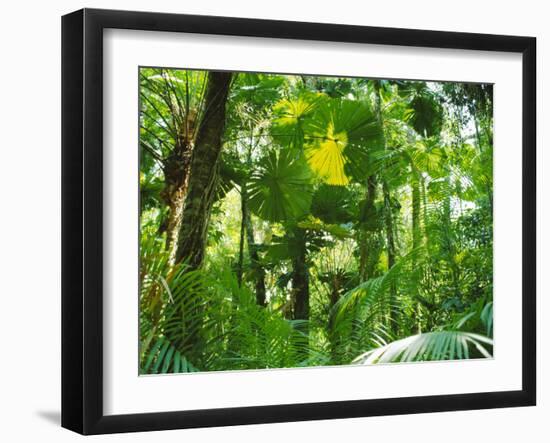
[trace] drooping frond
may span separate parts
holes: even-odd
[[[145,374],[158,374],[175,373],[196,372],[197,370],[166,338],[161,336],[152,344],[142,351],[143,366],[141,368],[140,373]]]
[[[382,363],[440,360],[468,359],[476,356],[486,358],[492,358],[491,350],[493,345],[492,339],[478,334],[460,331],[435,331],[420,334],[395,341],[367,352],[357,357],[353,362],[364,365]]]

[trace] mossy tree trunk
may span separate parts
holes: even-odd
[[[191,142],[184,140],[179,140],[175,148],[166,159],[163,165],[163,170],[165,178],[165,187],[161,193],[161,195],[168,207],[168,215],[165,223],[166,239],[166,250],[169,252],[170,262],[174,262],[176,255],[179,234],[183,211],[183,207],[188,188],[189,172],[193,147]]]
[[[201,266],[204,258],[209,220],[215,196],[218,179],[219,160],[221,151],[226,112],[225,107],[232,77],[232,73],[224,72],[209,72],[204,101],[205,112],[200,124],[191,160],[188,189],[183,210],[176,257],[176,262],[186,261],[190,268],[195,269]]]
[[[191,159],[187,193],[182,213],[176,255],[176,263],[184,263],[192,270],[200,268],[203,263],[207,241],[207,235],[212,206],[215,200],[218,181],[219,162],[226,116],[226,104],[232,78],[232,73],[220,72],[209,72],[204,99],[204,114],[199,126]],[[200,362],[201,355],[198,351],[202,347],[200,332],[204,317],[202,312],[204,300],[193,299],[187,303],[185,312],[181,310],[176,310],[175,314],[181,321],[183,332],[177,340],[187,350],[191,360]]]

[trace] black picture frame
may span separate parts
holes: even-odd
[[[62,426],[83,434],[94,434],[342,418],[536,405],[536,88],[536,38],[524,37],[386,28],[158,13],[83,9],[64,16],[62,20]],[[522,54],[523,75],[522,84],[523,226],[522,289],[522,390],[512,391],[297,404],[289,404],[122,415],[103,415],[102,273],[103,259],[103,200],[102,196],[103,158],[103,95],[103,30],[108,28],[324,41],[507,52]]]

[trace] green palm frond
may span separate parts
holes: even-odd
[[[252,176],[249,188],[249,204],[252,211],[262,219],[270,221],[295,220],[308,213],[311,205],[312,197],[311,174],[301,155],[297,156],[287,149],[273,150],[259,162],[258,168]]]
[[[488,336],[492,336],[493,330],[493,302],[488,302],[485,306],[482,311],[480,316],[481,320],[485,326],[486,328],[486,333]]]
[[[233,92],[235,101],[240,102],[244,102],[248,104],[261,107],[268,103],[272,103],[280,97],[281,91],[281,87],[284,81],[280,76],[247,72],[239,74],[233,86]]]
[[[309,366],[318,361],[327,361],[322,348],[314,346],[303,332],[305,321],[301,320],[289,320],[285,318],[278,312],[258,306],[255,299],[255,294],[246,286],[240,286],[234,274],[224,271],[220,272],[216,274],[216,288],[223,294],[231,294],[230,310],[227,315],[229,321],[223,337],[218,337],[216,341],[225,340],[225,351],[217,357],[208,360],[207,365],[208,369],[247,369]]]
[[[353,363],[364,365],[382,363],[442,360],[467,359],[476,357],[492,358],[491,352],[493,344],[492,339],[478,334],[460,331],[435,331],[416,335],[395,341],[367,352],[354,359]]]
[[[352,222],[354,214],[357,210],[354,204],[354,198],[355,196],[351,190],[345,187],[321,184],[316,190],[313,196],[311,208],[311,212],[313,216],[317,217],[326,223],[335,224],[343,224]]]
[[[318,107],[312,118],[305,123],[304,132],[306,138],[305,155],[312,170],[327,184],[340,186],[348,184],[352,178],[359,180],[364,179],[369,165],[369,151],[381,148],[382,144],[382,131],[374,113],[366,103],[340,99],[330,101]]]
[[[315,110],[324,103],[325,98],[322,94],[314,93],[302,93],[299,97],[283,99],[274,106],[274,110],[276,117],[272,125],[272,136],[279,144],[301,152],[304,145],[304,126]]]
[[[410,109],[406,113],[405,117],[418,134],[429,137],[439,134],[443,123],[443,119],[442,106],[436,93],[427,86],[426,82],[411,82],[404,86],[400,86],[400,94],[410,99],[409,105]]]
[[[142,235],[140,270],[140,329],[142,360],[152,340],[149,336],[149,331],[155,331],[159,334],[163,334],[166,339],[165,343],[170,342],[165,351],[171,356],[176,351],[170,351],[171,346],[185,356],[190,350],[188,344],[189,337],[200,333],[209,320],[202,318],[202,308],[206,305],[205,291],[206,279],[203,272],[199,270],[190,271],[185,263],[172,265],[168,259],[168,254],[164,247],[164,243]]]
[[[176,373],[195,372],[199,370],[193,366],[165,337],[161,336],[153,343],[142,351],[142,365],[140,371],[143,374],[157,374]]]
[[[395,283],[397,279],[405,267],[412,261],[416,259],[426,252],[422,248],[418,248],[404,256],[389,270],[384,274],[378,277],[372,278],[360,284],[343,295],[333,309],[332,314],[336,322],[345,321],[349,310],[358,305],[370,306],[374,309],[377,305],[377,302],[385,303],[388,301],[383,297],[388,291],[391,285]]]
[[[460,330],[464,330],[482,332],[488,337],[492,337],[493,333],[493,302],[484,303],[484,299],[481,299],[469,307],[465,314],[460,315],[456,321],[450,325],[450,328]]]

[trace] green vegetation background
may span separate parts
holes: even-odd
[[[294,367],[492,357],[492,85],[439,83],[142,68],[140,72],[140,372],[144,374],[198,371]]]

